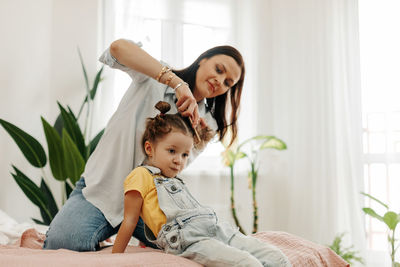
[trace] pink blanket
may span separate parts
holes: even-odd
[[[0,246],[0,266],[38,266],[42,267],[49,266],[97,266],[95,267],[110,266],[202,266],[194,262],[184,258],[164,253],[162,251],[149,248],[132,247],[128,247],[126,253],[122,254],[111,254],[111,247],[109,247],[97,252],[76,252],[64,249],[56,250],[41,250],[44,239],[44,235],[39,233],[33,229],[28,229],[22,235],[20,240],[14,245],[6,245]],[[330,249],[284,232],[261,232],[253,235],[261,240],[271,243],[278,247],[287,255],[293,266],[316,267],[323,266],[346,267],[350,266]]]

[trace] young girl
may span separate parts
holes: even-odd
[[[189,122],[178,114],[164,114],[170,109],[170,105],[164,102],[158,102],[156,107],[161,113],[154,118],[149,118],[146,123],[146,129],[142,139],[142,146],[147,157],[143,166],[137,167],[129,174],[124,183],[124,218],[117,235],[112,253],[123,253],[135,228],[140,214],[145,224],[145,230],[146,238],[168,253],[185,257],[207,266],[291,266],[286,256],[277,248],[252,237],[245,236],[228,224],[219,222],[215,213],[211,208],[203,206],[191,195],[181,179],[176,176],[184,169],[195,140],[195,146],[202,146],[210,140],[210,136],[208,128],[200,129],[200,141],[196,138]]]

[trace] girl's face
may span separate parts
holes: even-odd
[[[195,87],[193,91],[193,94],[197,102],[205,98],[212,98],[225,93],[234,85],[237,83],[240,78],[241,74],[241,69],[235,60],[231,57],[226,55],[220,54],[221,55],[216,55],[210,58],[205,58],[200,61],[198,70],[197,70]]]
[[[164,176],[169,177],[174,177],[183,170],[186,165],[190,152],[193,146],[193,137],[186,135],[179,131],[175,131],[173,130],[162,138],[158,140],[154,143],[146,141],[144,145],[148,160],[147,159],[147,163],[152,166],[159,168]]]

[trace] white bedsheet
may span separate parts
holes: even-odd
[[[39,232],[44,234],[47,230],[48,226],[39,225],[32,223],[25,222],[23,223],[19,223],[4,212],[4,211],[0,210],[0,245],[4,245],[13,244],[21,236],[24,231],[30,228],[34,228],[35,229]]]

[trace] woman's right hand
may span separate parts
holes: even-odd
[[[132,69],[142,73],[150,77],[158,77],[162,66],[158,60],[156,60],[135,44],[126,40],[121,39],[113,42],[110,47],[110,51],[113,57],[114,57],[122,64]],[[178,100],[176,104],[179,112],[182,116],[189,117],[192,121],[194,126],[198,125],[199,119],[198,105],[189,87],[185,84],[182,84],[175,92]],[[170,85],[173,89],[180,82],[184,82],[180,79],[173,79],[173,81]],[[165,83],[166,75],[162,75],[160,82]]]
[[[198,105],[189,87],[185,84],[176,89],[176,96],[178,100],[176,103],[177,108],[180,114],[185,117],[189,117],[190,118],[192,122],[194,127],[198,125],[199,121],[199,116]]]

